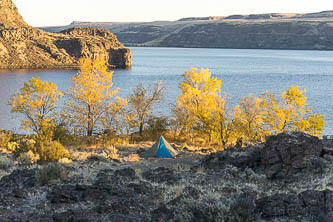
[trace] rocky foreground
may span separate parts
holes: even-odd
[[[80,57],[88,57],[92,58],[101,57],[105,59],[110,67],[115,68],[129,68],[131,65],[131,51],[120,42],[114,34],[106,30],[98,28],[92,28],[72,29],[56,34],[46,32],[32,27],[25,23],[14,4],[11,0],[0,0],[0,69],[23,69],[46,68],[77,68],[77,62]]]
[[[241,149],[234,148],[207,155],[194,153],[187,149],[174,159],[142,159],[137,162],[119,161],[104,159],[93,155],[83,160],[77,159],[66,165],[57,165],[67,173],[58,180],[46,183],[42,178],[39,167],[33,166],[28,167],[14,166],[1,173],[0,186],[0,221],[312,221],[329,222],[333,220],[333,141],[319,139],[302,133],[293,133],[279,135],[270,137],[265,144]],[[122,153],[143,153],[143,149],[129,148]],[[201,160],[200,166],[197,160]]]

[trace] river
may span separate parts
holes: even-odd
[[[291,86],[298,86],[307,90],[308,103],[313,107],[313,111],[324,114],[326,123],[324,134],[333,136],[333,51],[281,50],[212,49],[174,48],[146,48],[132,47],[133,64],[130,70],[115,70],[113,78],[114,86],[119,88],[119,96],[125,97],[141,82],[145,87],[162,80],[166,87],[165,93],[166,97],[165,101],[156,106],[156,112],[165,115],[169,115],[169,104],[174,103],[180,91],[178,85],[183,80],[182,75],[189,67],[209,68],[213,75],[222,80],[222,92],[228,95],[231,106],[240,98],[249,94],[259,95],[267,90],[277,94]],[[19,132],[19,118],[11,119],[10,108],[7,104],[10,95],[16,92],[22,87],[24,82],[39,75],[42,80],[56,83],[60,89],[64,90],[69,86],[72,75],[77,72],[73,70],[34,70],[6,71],[2,70],[0,74],[0,128]]]

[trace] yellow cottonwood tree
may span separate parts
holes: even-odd
[[[80,132],[85,132],[88,136],[92,136],[94,131],[102,121],[105,116],[106,107],[112,103],[112,97],[118,93],[118,88],[112,89],[113,83],[112,81],[113,71],[108,71],[106,63],[103,59],[99,59],[93,60],[89,58],[81,58],[79,61],[79,70],[77,75],[73,76],[73,86],[69,88],[66,94],[69,100],[65,102],[64,117],[69,120],[74,129]]]
[[[253,96],[251,93],[248,97],[244,97],[238,101],[238,105],[234,106],[234,120],[237,133],[239,138],[242,138],[243,142],[248,144],[262,142],[264,139],[266,134],[269,134],[264,129],[264,115],[263,102],[263,98],[259,97],[260,98]]]
[[[43,81],[38,77],[36,78],[32,78],[28,83],[24,83],[24,87],[20,89],[20,92],[12,95],[8,103],[8,104],[12,106],[11,112],[21,114],[25,117],[21,121],[21,125],[25,130],[29,130],[36,134],[35,137],[36,143],[31,146],[24,147],[20,147],[14,152],[18,155],[24,152],[29,151],[39,155],[41,162],[46,162],[52,160],[57,160],[56,158],[68,157],[68,151],[59,143],[51,140],[53,137],[55,124],[52,118],[52,114],[54,113],[56,102],[63,94],[57,87],[58,86],[54,83]],[[56,152],[56,156],[51,154],[55,152]]]
[[[11,112],[14,113],[22,114],[24,118],[21,121],[21,125],[23,129],[36,133],[37,136],[42,137],[47,137],[52,138],[52,129],[50,132],[50,128],[54,127],[54,123],[51,116],[55,109],[56,102],[63,94],[57,87],[55,83],[43,81],[38,77],[33,78],[28,82],[24,83],[24,87],[20,89],[20,92],[13,94],[9,100],[8,104],[12,107]]]
[[[299,131],[305,132],[315,136],[321,136],[325,124],[323,114],[312,113],[312,107],[308,106],[307,99],[304,94],[306,90],[302,90],[297,86],[293,86],[282,92],[279,98],[275,98],[275,96],[267,91],[264,96],[264,106],[266,110],[265,117],[265,122],[270,132],[274,134],[282,132]]]
[[[230,119],[230,115],[227,111],[226,103],[226,99],[220,96],[221,80],[211,76],[211,74],[208,69],[201,69],[191,68],[184,73],[184,81],[180,83],[181,94],[177,99],[177,109],[188,113],[182,116],[188,116],[195,119],[194,120],[195,129],[201,134],[207,135],[210,140],[214,138],[225,147],[229,143],[232,136],[232,122]]]
[[[126,110],[124,108],[128,105],[128,101],[126,99],[119,97],[117,97],[110,103],[105,106],[104,118],[101,119],[101,122],[104,128],[110,131],[112,131],[112,133],[121,132],[123,131],[124,126],[123,124],[127,121],[123,119],[125,118],[129,118],[127,116]]]

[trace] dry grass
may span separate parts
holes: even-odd
[[[141,160],[140,156],[137,154],[131,154],[126,157],[124,157],[124,160],[127,162],[137,162]]]

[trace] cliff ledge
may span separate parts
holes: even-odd
[[[65,30],[58,34],[51,33],[34,28],[25,23],[14,4],[11,0],[0,0],[0,69],[20,69],[43,68],[76,68],[78,59],[82,57],[91,57],[89,58],[103,57],[110,67],[115,68],[129,68],[131,65],[131,51],[122,44],[112,32],[99,28],[76,28]]]

